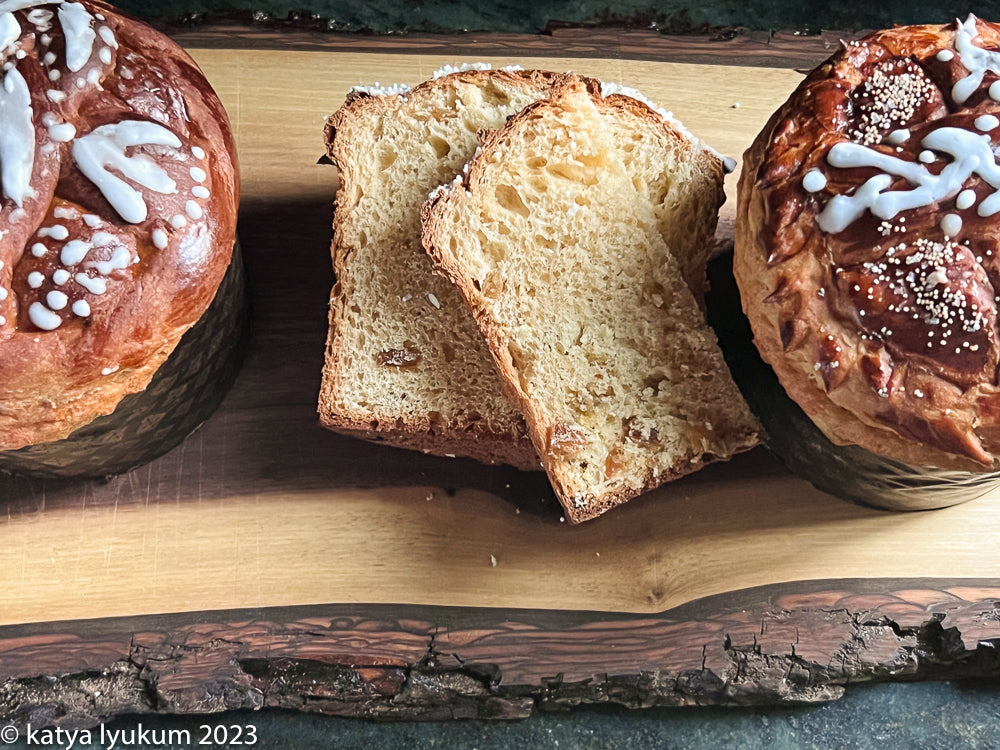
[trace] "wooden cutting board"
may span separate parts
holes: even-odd
[[[62,483],[0,478],[0,683],[0,718],[90,721],[124,711],[183,711],[280,705],[367,716],[523,715],[541,703],[613,700],[627,704],[817,700],[836,696],[846,680],[989,672],[997,663],[979,644],[1000,642],[995,596],[1000,598],[1000,495],[941,511],[904,514],[875,511],[837,500],[786,474],[762,448],[674,483],[578,528],[565,523],[543,476],[369,445],[320,430],[315,415],[330,286],[329,240],[337,170],[321,163],[323,122],[355,83],[422,81],[441,65],[469,59],[577,72],[637,87],[675,113],[695,134],[737,158],[802,77],[790,68],[731,65],[739,54],[718,55],[727,65],[624,59],[620,43],[602,57],[532,57],[510,53],[469,56],[476,43],[442,54],[354,51],[346,49],[192,49],[231,114],[244,178],[240,233],[252,291],[254,335],[246,366],[221,411],[174,452],[146,467],[107,482]],[[81,673],[91,674],[107,701],[99,709],[40,686],[31,677],[59,674],[58,685]],[[737,175],[731,175],[720,234],[731,237]],[[435,688],[413,698],[417,674]]]

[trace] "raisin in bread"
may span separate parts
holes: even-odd
[[[340,170],[332,253],[337,282],[332,293],[329,336],[319,404],[321,423],[335,431],[437,454],[453,454],[534,469],[540,468],[520,414],[507,402],[481,334],[458,293],[446,280],[436,275],[420,241],[420,209],[431,190],[453,178],[474,153],[479,129],[499,127],[508,116],[547,94],[557,76],[546,72],[509,70],[464,70],[439,77],[413,88],[355,89],[326,125],[327,154]]]
[[[602,96],[591,82],[570,77],[562,81],[550,98],[527,107],[499,129],[486,134],[462,181],[437,191],[423,208],[424,244],[440,270],[457,285],[485,335],[509,397],[522,408],[535,446],[570,521],[590,519],[652,487],[757,444],[757,425],[731,378],[717,344],[683,275],[677,257],[705,256],[702,244],[711,241],[723,195],[723,162],[645,104],[625,95]]]

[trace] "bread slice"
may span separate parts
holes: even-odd
[[[499,127],[507,117],[547,94],[558,75],[539,71],[501,70],[463,70],[436,78],[414,88],[356,89],[326,123],[327,154],[340,170],[332,252],[337,281],[331,297],[330,325],[319,405],[321,423],[330,429],[431,453],[469,456],[484,461],[537,469],[540,465],[519,412],[508,403],[479,330],[457,291],[444,279],[436,275],[420,241],[420,209],[432,189],[454,177],[474,153],[479,129]]]
[[[703,257],[724,198],[722,161],[639,100],[618,94],[605,98],[586,81],[570,77],[558,84],[550,99],[529,106],[484,139],[463,180],[438,191],[424,207],[424,244],[440,270],[457,285],[485,335],[508,394],[523,411],[536,449],[571,522],[590,519],[652,487],[757,444],[757,426],[727,370],[719,347],[682,275],[678,258]]]

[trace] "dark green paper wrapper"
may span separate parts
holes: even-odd
[[[113,413],[99,417],[62,440],[38,444],[0,453],[0,471],[49,478],[107,477],[123,473],[159,457],[176,446],[208,419],[221,402],[235,380],[240,367],[249,337],[248,300],[241,252],[237,243],[228,269],[209,308],[195,325],[186,332],[144,391],[126,396]]]
[[[1000,473],[978,473],[917,466],[882,457],[856,445],[839,446],[830,441],[792,399],[788,397],[773,371],[761,358],[753,342],[753,334],[741,307],[739,291],[732,273],[732,255],[728,253],[713,260],[709,267],[710,291],[707,302],[709,321],[719,337],[728,365],[741,391],[766,432],[766,445],[788,469],[824,492],[866,506],[895,511],[926,510],[945,507],[973,500],[1000,488]]]

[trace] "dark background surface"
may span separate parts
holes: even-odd
[[[749,29],[796,29],[806,31],[825,29],[856,30],[912,23],[945,23],[973,12],[986,19],[1000,17],[1000,2],[965,2],[924,0],[876,2],[812,0],[640,0],[534,0],[396,0],[271,0],[189,0],[165,3],[153,0],[122,0],[116,4],[130,13],[147,17],[194,18],[203,13],[241,13],[247,17],[285,19],[292,15],[312,20],[334,31],[367,31],[381,34],[411,31],[501,31],[535,33],[544,31],[551,24],[584,24],[615,23],[647,27],[653,25],[668,33],[681,33],[712,27],[745,27]]]
[[[614,708],[583,708],[568,714],[541,714],[520,722],[374,723],[287,712],[237,713],[203,717],[129,717],[107,725],[113,731],[152,730],[188,730],[192,744],[152,744],[132,742],[127,747],[199,748],[200,726],[223,727],[255,725],[258,741],[253,747],[275,750],[289,748],[469,748],[507,750],[526,748],[896,748],[1000,748],[1000,684],[980,683],[853,685],[839,702],[810,707],[618,710]],[[943,23],[972,12],[988,20],[1000,18],[1000,3],[866,2],[706,0],[702,2],[622,0],[612,7],[600,0],[495,0],[489,3],[476,0],[292,0],[277,2],[207,0],[163,3],[150,0],[121,0],[118,7],[162,25],[193,24],[220,16],[262,25],[291,18],[306,26],[334,31],[401,34],[410,31],[490,30],[538,33],[557,25],[615,24],[657,28],[671,34],[735,27],[757,30],[790,29],[812,34],[823,29],[856,30],[888,26],[894,23]],[[8,746],[19,749],[39,746],[22,740]],[[107,747],[97,742],[74,747]]]

